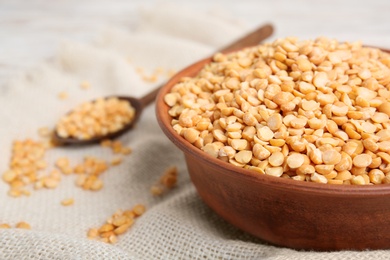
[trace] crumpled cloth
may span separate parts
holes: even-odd
[[[123,163],[108,170],[102,177],[105,187],[97,192],[85,191],[75,186],[75,175],[63,176],[61,183],[56,189],[33,190],[30,197],[12,198],[7,195],[8,185],[0,181],[0,223],[14,224],[24,220],[33,226],[31,230],[13,229],[0,229],[0,259],[317,259],[390,259],[390,251],[377,251],[305,252],[272,246],[239,230],[223,220],[202,202],[190,180],[182,153],[164,135],[157,124],[154,112],[154,105],[150,105],[143,113],[135,129],[119,138],[123,144],[132,148],[132,154],[124,157]],[[169,78],[164,73],[170,70],[179,70],[201,58],[211,55],[213,51],[250,30],[245,23],[214,13],[195,13],[186,9],[164,5],[140,11],[140,21],[136,28],[116,27],[107,27],[91,42],[64,41],[50,60],[43,61],[0,86],[0,123],[0,172],[5,172],[10,159],[12,141],[32,138],[39,140],[37,129],[44,126],[52,127],[59,117],[78,104],[98,97],[117,94],[136,96],[141,96]],[[128,232],[120,236],[117,244],[112,245],[87,239],[88,228],[101,226],[117,209],[128,209],[139,203],[146,205],[147,211]],[[67,156],[74,165],[88,155],[108,160],[115,157],[111,151],[98,145],[81,147],[59,147],[48,150],[45,157],[51,170],[57,158]],[[177,187],[159,197],[151,196],[150,189],[167,167],[177,166],[179,174]],[[141,67],[145,75],[152,75],[156,69],[165,72],[157,76],[157,82],[146,82],[141,76]],[[70,197],[75,199],[74,205],[65,207],[60,204],[61,200]],[[82,81],[90,81],[91,88],[86,90],[79,88]],[[64,91],[68,93],[68,99],[60,100],[57,94]]]

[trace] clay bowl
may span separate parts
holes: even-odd
[[[168,107],[162,99],[182,76],[194,76],[205,64],[210,62],[211,58],[200,61],[184,69],[171,79],[161,90],[156,101],[156,113],[159,124],[165,134],[177,147],[183,151],[191,179],[203,201],[221,217],[235,226],[273,245],[298,249],[326,251],[350,249],[357,250],[390,248],[390,226],[388,222],[390,218],[390,185],[385,184],[373,186],[335,185],[304,182],[264,175],[246,169],[240,168],[212,157],[189,143],[174,131],[170,123],[172,118],[168,114]]]

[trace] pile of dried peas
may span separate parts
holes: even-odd
[[[13,197],[27,196],[31,196],[31,186],[36,190],[43,188],[52,189],[57,187],[61,181],[63,175],[69,175],[73,173],[77,175],[75,184],[85,190],[91,190],[95,191],[100,190],[103,186],[103,181],[99,178],[110,166],[116,166],[122,163],[122,157],[117,157],[111,160],[110,164],[104,160],[89,156],[85,156],[83,162],[72,166],[69,158],[65,157],[58,158],[55,163],[56,169],[48,170],[49,166],[44,157],[45,153],[54,145],[46,141],[37,141],[30,139],[24,140],[17,140],[13,142],[12,155],[10,162],[10,168],[2,174],[2,178],[10,187],[8,194]],[[101,144],[102,147],[109,147],[114,154],[127,155],[131,153],[131,148],[125,146],[119,141],[104,140]],[[42,131],[42,127],[39,132],[45,132],[45,138],[47,130]]]
[[[291,37],[228,54],[216,54],[211,63],[206,65],[194,78],[182,78],[163,99],[170,106],[169,115],[173,118],[171,124],[175,131],[192,144],[212,156],[237,166],[256,171],[261,174],[319,183],[360,185],[390,183],[390,55],[378,49],[363,47],[360,42],[343,43],[325,38],[301,41]]]
[[[14,197],[18,197],[22,195],[30,196],[30,192],[27,187],[31,184],[33,184],[35,188],[52,188],[57,185],[60,177],[58,171],[52,171],[44,175],[38,172],[47,168],[47,163],[44,159],[45,152],[49,147],[48,143],[36,141],[31,139],[27,139],[22,141],[14,141],[12,149],[12,156],[10,162],[10,169],[3,173],[2,178],[10,187],[8,194]]]
[[[132,121],[135,115],[135,110],[128,101],[118,99],[118,98],[113,97],[108,99],[100,98],[92,102],[86,102],[78,106],[71,112],[60,119],[56,126],[56,131],[61,138],[72,138],[84,140],[88,140],[97,137],[102,136],[119,131]]]
[[[89,229],[87,235],[89,239],[97,239],[103,242],[109,243],[113,244],[117,242],[117,236],[118,236],[126,232],[134,223],[135,219],[143,214],[146,210],[145,205],[139,204],[134,206],[131,210],[121,211],[123,210],[118,210],[109,218],[107,220],[100,228],[93,228]]]

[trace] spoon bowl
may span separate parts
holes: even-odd
[[[92,144],[100,142],[105,139],[113,139],[119,136],[132,129],[136,124],[140,117],[144,107],[144,105],[140,99],[134,97],[124,96],[110,96],[106,98],[116,97],[118,100],[122,100],[127,102],[134,108],[135,112],[134,117],[131,122],[123,126],[119,131],[113,132],[103,136],[96,136],[92,138],[88,139],[79,139],[71,137],[67,137],[65,138],[60,136],[57,131],[54,131],[52,139],[56,144],[67,145],[81,145]]]

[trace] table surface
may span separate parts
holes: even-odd
[[[87,42],[92,40],[105,26],[124,26],[130,28],[136,28],[139,18],[139,10],[143,8],[150,8],[156,5],[168,3],[164,1],[152,0],[60,0],[55,1],[43,0],[0,0],[0,90],[4,82],[43,60],[52,57],[59,45],[65,40]],[[226,0],[200,0],[196,1],[170,0],[170,4],[184,7],[199,13],[211,11],[245,23],[251,28],[267,22],[274,24],[275,32],[270,40],[281,37],[296,36],[302,39],[313,39],[319,36],[325,36],[343,41],[355,41],[360,40],[366,44],[390,49],[390,4],[390,0],[372,0],[368,1],[354,0],[319,0],[315,1],[301,0],[290,1],[286,0],[246,0],[242,1]]]
[[[64,39],[87,41],[105,26],[116,25],[132,27],[137,24],[138,9],[152,7],[157,4],[165,4],[167,1],[149,0],[72,0],[64,1],[32,0],[28,1],[18,0],[2,0],[0,6],[0,83],[16,73],[31,66],[41,60],[50,56]],[[295,36],[312,39],[318,36],[325,36],[347,41],[361,40],[365,43],[377,46],[390,48],[390,17],[388,13],[390,6],[390,1],[384,0],[347,0],[343,1],[329,0],[310,1],[306,0],[295,1],[281,0],[268,1],[264,0],[255,0],[233,1],[218,0],[210,1],[206,0],[190,1],[170,0],[170,4],[183,6],[198,12],[211,11],[235,17],[252,27],[265,22],[270,22],[275,25],[276,31],[272,38]]]

